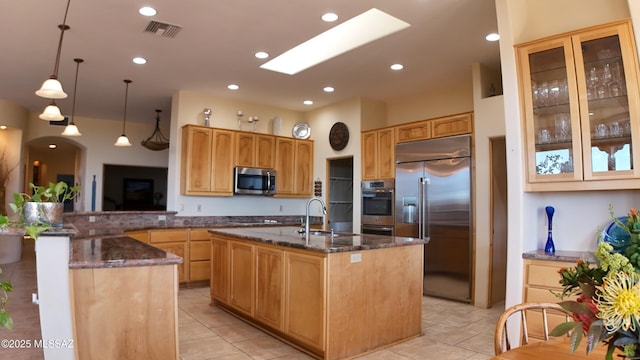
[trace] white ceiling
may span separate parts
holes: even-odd
[[[134,80],[129,89],[127,120],[155,123],[155,109],[163,109],[163,119],[169,118],[171,96],[179,90],[188,90],[262,103],[299,111],[306,111],[356,96],[385,101],[433,90],[451,84],[470,81],[472,63],[478,62],[499,71],[499,44],[484,41],[485,34],[497,31],[494,0],[172,0],[72,0],[67,20],[70,30],[64,34],[59,77],[69,98],[57,101],[65,116],[71,113],[75,67],[74,58],[83,58],[79,73],[76,115],[119,120],[123,117],[125,88],[123,78]],[[5,2],[0,13],[0,99],[12,100],[39,114],[48,102],[33,93],[52,72],[60,33],[57,27],[63,20],[67,0],[21,0]],[[255,51],[267,51],[272,58],[292,47],[338,24],[374,7],[411,24],[409,28],[346,53],[292,76],[261,69],[260,65],[267,61],[254,58]],[[161,37],[144,31],[151,19],[182,26],[182,30],[173,38]],[[140,16],[137,11],[142,5],[152,5],[159,13],[151,18]],[[328,11],[337,13],[341,18],[333,24],[322,22],[319,16]],[[135,65],[130,61],[135,55],[148,58],[148,65]],[[402,63],[406,67],[400,73],[388,70],[392,63]],[[232,82],[241,88],[232,92],[225,87]],[[337,90],[326,94],[321,90],[329,84]],[[301,104],[306,98],[315,101],[311,107]]]

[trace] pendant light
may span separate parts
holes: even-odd
[[[81,136],[78,127],[75,125],[74,120],[75,109],[77,90],[78,74],[79,70],[79,66],[84,60],[80,58],[74,58],[74,62],[76,62],[76,70],[74,88],[73,98],[72,105],[72,111],[71,115],[70,122],[65,128],[61,135],[66,136]]]
[[[128,94],[128,90],[129,84],[133,81],[131,80],[125,79],[124,81],[126,85],[125,100],[124,108],[123,125],[122,133],[120,137],[119,137],[114,145],[120,147],[131,146],[131,144],[125,133],[126,118],[127,102]]]
[[[169,139],[164,136],[161,131],[159,127],[160,115],[161,110],[156,108],[156,124],[155,128],[153,132],[147,139],[142,141],[141,143],[144,147],[154,151],[158,151],[163,150],[169,148]]]
[[[62,45],[64,33],[65,31],[71,29],[66,23],[66,21],[70,3],[70,0],[68,0],[62,25],[58,25],[58,27],[61,31],[57,51],[53,74],[48,79],[44,81],[40,89],[35,92],[35,94],[43,98],[56,99],[63,99],[67,97],[67,94],[63,91],[61,83],[57,80]]]
[[[60,110],[55,101],[56,100],[51,100],[50,104],[49,104],[39,116],[40,119],[47,121],[59,121],[64,120],[64,116],[61,114]]]

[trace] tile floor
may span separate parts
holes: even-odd
[[[180,289],[179,296],[179,324],[180,358],[184,360],[266,360],[270,359],[287,360],[312,359],[307,355],[252,327],[215,307],[210,306],[209,288]],[[490,359],[493,354],[493,335],[495,322],[503,309],[502,303],[490,309],[481,309],[465,304],[435,298],[425,297],[423,301],[423,328],[424,336],[360,357],[365,360],[391,360],[422,359],[447,360],[462,359],[479,360]],[[4,272],[3,277],[8,279],[15,285],[7,306],[16,326],[10,331],[0,327],[0,339],[40,339],[38,308],[31,303],[31,294],[36,291],[35,257],[32,248],[25,247],[25,254],[21,262],[0,265]],[[25,360],[43,359],[42,351],[37,349],[0,349],[0,359]]]

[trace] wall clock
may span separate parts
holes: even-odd
[[[336,122],[331,128],[329,135],[329,141],[332,148],[337,151],[344,149],[348,143],[349,137],[349,133],[348,128],[345,123],[340,122]]]

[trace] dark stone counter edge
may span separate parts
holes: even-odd
[[[580,259],[594,264],[596,260],[592,252],[584,251],[556,251],[554,255],[545,254],[544,250],[536,250],[534,251],[526,252],[522,254],[522,259],[544,260],[548,261],[569,262],[576,262]]]
[[[213,234],[228,236],[243,240],[246,240],[273,245],[317,252],[326,253],[352,252],[357,251],[391,248],[402,246],[424,245],[428,243],[428,240],[424,240],[412,238],[395,237],[397,239],[393,243],[375,244],[368,245],[368,244],[355,246],[351,245],[340,245],[338,244],[324,248],[309,246],[304,244],[294,243],[284,240],[280,241],[259,236],[254,236],[246,234],[234,234],[212,228],[208,231]],[[397,240],[398,239],[411,239],[409,240]],[[356,235],[359,236],[368,236],[366,235]]]

